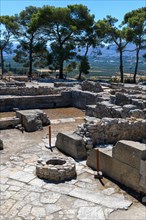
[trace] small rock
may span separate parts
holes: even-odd
[[[146,203],[146,197],[145,195],[142,199],[142,203]]]

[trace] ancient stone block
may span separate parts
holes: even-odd
[[[16,112],[16,116],[20,118],[20,121],[22,125],[23,125],[26,131],[31,132],[41,129],[42,129],[42,127],[50,124],[50,120],[48,118],[46,114],[44,114],[42,110],[34,109],[36,110],[26,110],[18,111]]]
[[[16,126],[20,123],[20,119],[15,117],[8,117],[6,118],[1,118],[0,121],[0,129],[6,129],[15,128],[15,126]]]
[[[82,84],[81,86],[83,91],[88,91],[98,93],[98,92],[102,92],[103,90],[101,86],[98,82],[96,82],[85,80]]]
[[[132,141],[123,140],[118,142],[117,143],[113,149],[113,158],[114,158],[138,170],[140,170],[140,163],[141,159],[146,159],[146,145],[141,143]]]
[[[86,157],[86,150],[83,144],[83,141],[81,137],[73,133],[67,133],[63,132],[65,133],[58,133],[57,138],[56,144],[55,144],[56,146],[59,150],[76,159],[85,159]]]

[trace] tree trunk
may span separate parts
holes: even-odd
[[[81,76],[82,72],[80,70],[78,80],[81,80]]]
[[[120,80],[122,84],[124,81],[123,67],[123,52],[124,51],[120,50],[120,68],[119,66],[120,71],[120,75],[121,79]]]
[[[136,60],[135,69],[134,73],[133,82],[136,83],[136,77],[138,69],[139,55],[139,50],[140,52],[139,48],[137,48],[136,53]]]
[[[63,61],[61,61],[60,63],[59,72],[60,70],[59,75],[59,79],[63,79]]]
[[[31,81],[32,73],[32,67],[33,61],[32,54],[33,40],[33,35],[30,41],[29,52],[29,66],[28,75],[28,79],[29,77]]]
[[[30,51],[29,58],[29,66],[28,77],[31,78],[32,76],[32,53]]]
[[[3,79],[4,69],[4,61],[3,56],[3,52],[2,49],[0,53],[1,57],[1,67],[2,73],[2,77]]]

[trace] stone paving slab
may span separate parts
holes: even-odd
[[[49,183],[35,176],[35,172],[37,159],[48,155],[48,157],[62,154],[55,148],[52,152],[44,147],[48,139],[43,139],[36,151],[36,146],[32,146],[15,155],[13,155],[7,163],[2,165],[3,168],[1,172],[0,185],[1,183],[1,207],[0,220],[7,220],[61,220],[65,219],[70,220],[86,220],[84,219],[93,220],[101,219],[103,220],[108,219],[110,215],[119,216],[119,208],[123,213],[125,209],[132,209],[131,205],[134,199],[125,199],[124,191],[119,190],[117,186],[109,182],[103,186],[101,184],[98,180],[94,179],[94,171],[87,167],[85,161],[80,162],[76,162],[77,178],[67,182],[58,184]],[[136,220],[144,220],[144,210],[142,207],[141,212],[138,216],[143,218]],[[133,209],[136,210],[140,211],[140,209]],[[136,204],[138,202],[134,200]]]
[[[73,197],[78,198],[95,203],[99,205],[116,210],[117,209],[128,209],[128,208],[132,203],[133,202],[123,199],[117,197],[119,196],[109,196],[102,193],[103,192],[96,193],[89,190],[85,190],[80,188],[77,188],[75,189],[68,194]]]

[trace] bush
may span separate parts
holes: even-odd
[[[96,81],[98,79],[94,76],[91,76],[89,79],[92,81]]]
[[[119,83],[120,82],[120,78],[115,76],[113,77],[108,81],[114,83]]]

